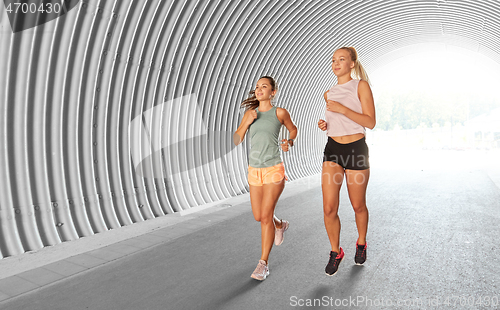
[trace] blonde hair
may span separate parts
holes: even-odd
[[[342,49],[347,51],[350,53],[351,59],[355,64],[354,68],[351,70],[355,72],[354,73],[356,78],[367,81],[370,85],[370,82],[367,74],[365,70],[358,59],[358,55],[356,49],[353,47],[342,47],[338,49],[338,50]]]

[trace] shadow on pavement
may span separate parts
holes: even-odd
[[[224,281],[216,281],[220,283],[214,283],[205,289],[202,294],[194,294],[189,301],[189,305],[183,304],[182,309],[235,309],[231,305],[233,300],[238,300],[243,296],[249,293],[263,283],[263,282],[255,280],[250,278],[248,272],[236,275],[232,279]]]

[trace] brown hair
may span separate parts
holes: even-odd
[[[358,55],[356,49],[353,47],[342,47],[338,49],[342,49],[345,50],[350,53],[351,59],[355,64],[354,68],[352,70],[357,78],[360,79],[367,81],[370,85],[370,82],[367,74],[363,67],[358,59]]]
[[[241,105],[242,108],[245,108],[245,110],[253,110],[255,109],[259,106],[259,102],[256,98],[255,94],[255,90],[251,90],[249,93],[249,97],[242,102]],[[267,78],[269,81],[273,91],[277,89],[277,85],[275,81],[272,77],[268,76],[263,76],[258,79]]]

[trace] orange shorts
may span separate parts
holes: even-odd
[[[261,186],[264,184],[275,183],[279,183],[285,176],[285,171],[283,162],[282,162],[274,166],[262,168],[256,168],[249,166],[248,169],[248,183],[253,186]]]

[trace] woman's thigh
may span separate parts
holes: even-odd
[[[339,165],[333,162],[329,161],[323,162],[322,177],[322,182],[323,204],[324,210],[326,214],[332,212],[336,213],[338,209],[339,199],[339,195],[340,189],[342,185],[344,176],[344,169]]]
[[[261,204],[261,209],[264,216],[270,216],[274,213],[274,209],[279,198],[284,188],[285,183],[285,179],[282,179],[281,181],[264,184],[262,187],[263,192]]]
[[[260,221],[261,217],[261,209],[263,193],[263,186],[257,186],[249,185],[250,189],[250,196],[251,206],[254,217],[256,221]]]
[[[350,200],[352,205],[354,208],[358,207],[362,207],[366,205],[366,192],[370,174],[370,169],[363,170],[346,170],[346,182]]]

